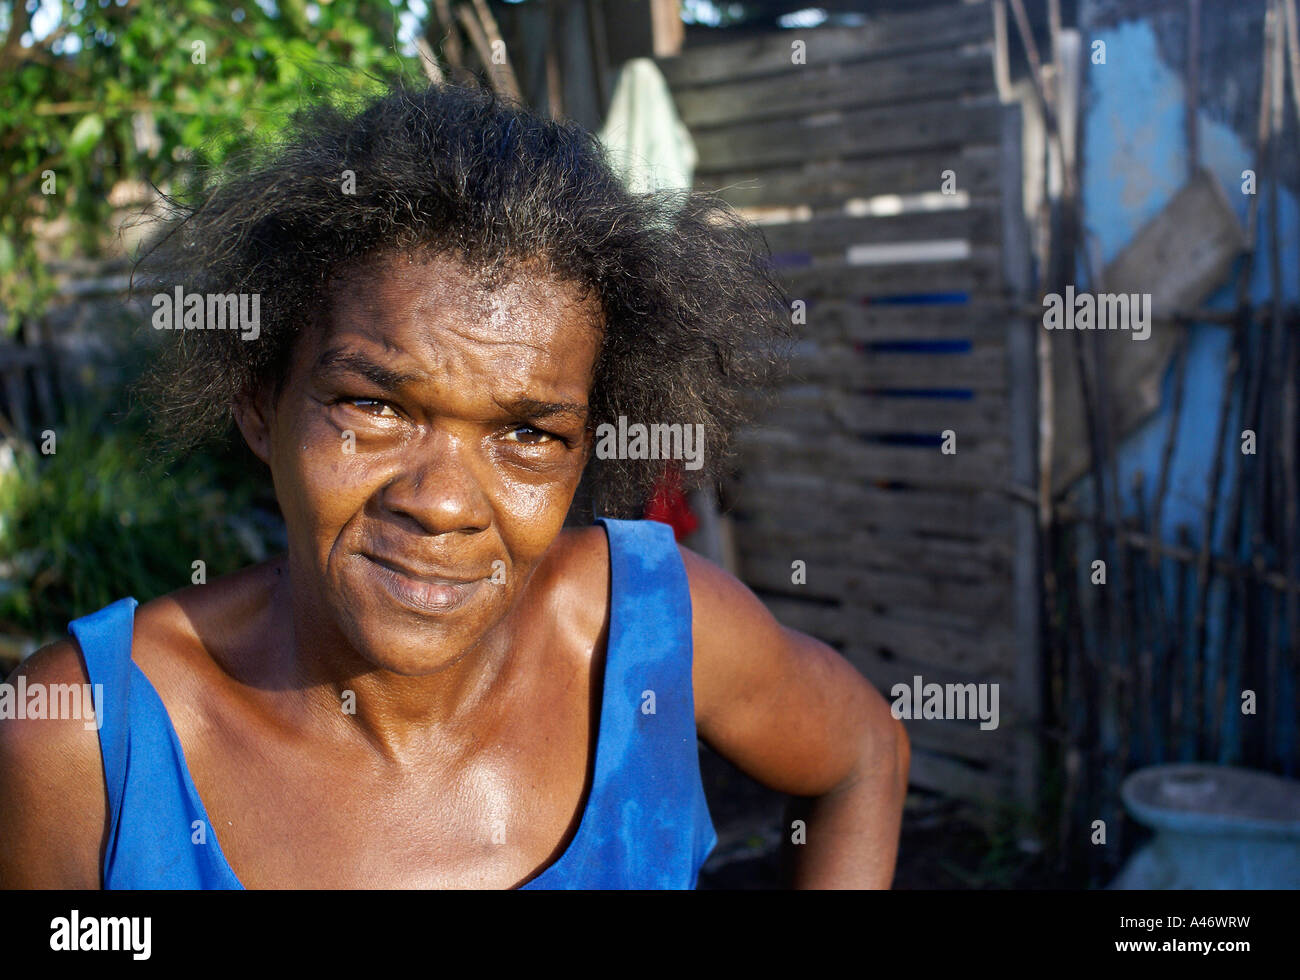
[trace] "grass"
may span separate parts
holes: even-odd
[[[40,446],[12,440],[0,447],[0,631],[27,635],[42,641],[64,634],[67,622],[128,595],[144,601],[191,584],[199,560],[208,579],[264,558],[275,526],[256,516],[264,478],[220,455],[199,453],[168,463],[150,447],[143,419],[134,414],[113,421],[101,405],[76,409],[55,430],[54,453],[41,453]]]

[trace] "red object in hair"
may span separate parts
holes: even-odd
[[[682,489],[680,473],[675,469],[665,471],[657,483],[654,494],[645,509],[644,518],[667,524],[673,528],[675,540],[681,541],[695,531],[700,523],[694,514]]]

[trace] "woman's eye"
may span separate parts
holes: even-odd
[[[507,440],[529,445],[535,445],[554,440],[554,436],[542,430],[526,425],[521,425],[507,433]]]
[[[381,417],[396,417],[397,414],[388,403],[377,399],[363,398],[346,398],[341,400],[343,403],[357,407],[369,414]]]

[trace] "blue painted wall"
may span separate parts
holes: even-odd
[[[1084,222],[1103,263],[1110,261],[1180,188],[1187,176],[1183,78],[1162,61],[1151,23],[1138,19],[1084,36],[1085,57],[1096,39],[1106,42],[1106,64],[1086,64],[1081,185]],[[1183,408],[1160,530],[1165,541],[1175,542],[1178,525],[1189,524],[1198,537],[1216,450],[1213,444],[1231,340],[1230,330],[1209,324],[1190,327],[1187,377]],[[1117,468],[1125,509],[1134,513],[1133,475],[1145,470],[1148,514],[1151,510],[1164,444],[1172,418],[1172,364],[1163,381],[1161,409],[1120,445]],[[1254,167],[1254,147],[1245,145],[1232,130],[1201,113],[1198,120],[1200,159],[1217,176],[1245,226],[1250,198],[1242,192],[1242,171]],[[1295,270],[1300,267],[1300,219],[1295,198],[1283,188],[1279,201],[1284,297],[1294,303],[1300,291]],[[1259,181],[1258,249],[1251,290],[1254,301],[1266,301],[1271,294],[1267,256],[1269,185]],[[1226,595],[1222,586],[1212,600],[1208,648],[1217,658]],[[1207,301],[1206,306],[1227,311],[1235,305],[1235,276]],[[1224,451],[1239,452],[1241,425],[1235,417],[1229,422]],[[1277,692],[1287,709],[1279,715],[1294,725],[1295,705],[1294,690]],[[1218,505],[1227,506],[1231,468],[1225,466]],[[1226,743],[1230,745],[1240,712],[1227,712]],[[1090,481],[1084,479],[1076,490],[1081,503],[1090,499]],[[1220,520],[1215,545],[1222,549],[1226,536]],[[1242,71],[1259,72],[1258,58]],[[1204,29],[1213,29],[1209,15]]]

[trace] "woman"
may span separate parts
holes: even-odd
[[[98,733],[76,720],[0,722],[0,882],[10,887],[691,887],[716,839],[700,784],[696,736],[769,787],[810,799],[793,883],[806,887],[887,887],[892,878],[908,764],[907,741],[880,694],[828,646],[782,627],[737,579],[675,544],[668,526],[633,519],[661,476],[713,480],[747,399],[761,384],[781,330],[780,296],[745,228],[723,204],[700,196],[625,193],[589,135],[459,87],[393,92],[354,115],[323,107],[297,119],[282,148],[225,179],[148,258],[158,311],[179,286],[166,356],[150,385],[171,436],[185,446],[234,425],[271,476],[288,535],[287,555],[141,605],[128,598],[71,624],[72,637],[41,650],[18,669],[32,683],[103,684]],[[600,425],[699,426],[705,466],[592,451]],[[583,476],[598,522],[566,528]],[[213,312],[257,311],[257,324],[202,321]]]

